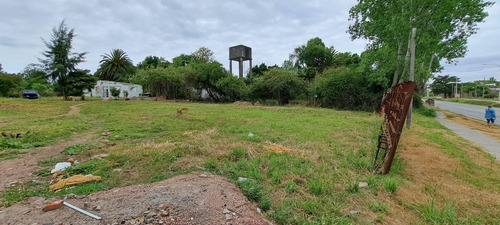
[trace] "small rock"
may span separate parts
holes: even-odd
[[[76,197],[76,195],[74,194],[69,194],[65,196],[70,199],[75,199]]]
[[[165,210],[169,208],[169,205],[168,204],[164,204],[160,206],[162,207],[161,208]]]
[[[83,208],[84,209],[88,208],[89,204],[88,206],[88,203],[84,203]]]
[[[202,178],[206,178],[208,176],[205,174],[200,174],[199,177]]]
[[[151,211],[147,211],[143,212],[144,215],[148,215],[150,212]]]
[[[167,211],[162,211],[161,216],[163,217],[165,217],[169,216],[169,212]]]
[[[92,155],[91,159],[101,158],[105,158],[108,157],[109,154],[98,154],[93,156]]]
[[[96,206],[92,209],[95,211],[100,211],[101,209],[101,207],[100,206]]]
[[[350,210],[349,213],[352,214],[360,214],[360,211],[358,210]]]
[[[231,220],[231,215],[229,214],[225,214],[226,220]]]
[[[238,178],[238,182],[244,182],[248,180],[248,178],[240,177]]]
[[[262,212],[260,208],[257,208],[256,212],[257,210],[257,213],[262,214]]]
[[[228,209],[224,209],[223,212],[223,214],[230,214],[231,213]]]
[[[359,188],[367,188],[368,187],[368,183],[364,182],[360,182],[358,185]]]

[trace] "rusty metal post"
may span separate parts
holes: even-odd
[[[384,115],[384,121],[381,127],[381,133],[378,140],[377,150],[376,152],[374,164],[375,169],[380,169],[381,173],[385,174],[389,172],[391,167],[403,128],[409,108],[416,86],[416,82],[405,82],[397,85],[392,88],[390,93],[385,96],[382,106]],[[383,155],[379,157],[380,150],[384,150]]]

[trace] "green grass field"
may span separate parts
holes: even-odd
[[[468,104],[483,106],[493,105],[493,107],[498,108],[500,108],[500,103],[493,101],[498,99],[490,100],[492,99],[481,99],[463,98],[454,98],[452,99],[445,99],[446,101],[453,102]]]
[[[157,101],[112,101],[68,102],[53,98],[30,100],[1,98],[0,105],[1,131],[16,132],[30,132],[23,139],[0,138],[0,162],[30,154],[29,148],[52,145],[67,140],[90,135],[92,141],[65,149],[62,153],[39,161],[39,165],[45,169],[37,172],[39,180],[50,180],[48,170],[54,163],[72,157],[83,163],[64,172],[66,176],[77,174],[92,174],[104,177],[102,182],[84,184],[55,193],[48,192],[48,184],[41,182],[31,182],[3,191],[1,200],[5,207],[31,196],[51,196],[71,193],[86,194],[107,189],[141,183],[150,183],[193,171],[206,171],[226,177],[235,182],[249,199],[259,203],[259,207],[266,211],[269,218],[280,224],[360,224],[383,223],[449,224],[492,223],[500,220],[500,165],[487,154],[446,130],[431,117],[415,114],[413,129],[404,131],[398,155],[390,175],[376,175],[371,168],[378,132],[382,117],[375,113],[346,111],[318,108],[294,107],[257,107],[228,104],[181,103]],[[462,190],[487,194],[496,204],[482,203],[478,200],[466,201],[460,196]],[[448,186],[441,186],[441,179],[447,179],[460,189],[455,193],[450,193]],[[453,164],[454,171],[432,159],[439,156]],[[82,104],[78,114],[68,114],[70,105]],[[91,160],[91,156],[103,153],[110,154],[105,158]],[[274,152],[272,147],[285,146],[288,152]],[[414,160],[415,152],[428,152],[428,154]],[[369,183],[369,188],[358,188],[359,181]],[[103,140],[117,145],[101,148]],[[435,166],[435,173],[420,172]],[[237,182],[239,177],[249,178],[247,182]],[[179,108],[187,108],[181,116],[177,112]],[[111,132],[108,137],[101,137],[102,132]],[[417,160],[422,160],[430,165],[421,165]],[[350,210],[358,210],[360,214],[351,214]]]

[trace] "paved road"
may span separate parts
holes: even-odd
[[[443,101],[439,101],[435,100],[435,106],[442,109],[447,110],[451,112],[463,115],[469,117],[481,120],[486,121],[484,117],[485,113],[485,109],[488,107],[483,106],[479,106],[466,104],[449,102]]]

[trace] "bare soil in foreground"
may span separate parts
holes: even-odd
[[[78,138],[55,145],[45,147],[35,148],[24,150],[20,150],[25,153],[20,158],[12,159],[1,161],[0,166],[0,191],[3,191],[7,187],[15,183],[24,183],[36,177],[32,174],[44,168],[38,166],[38,161],[60,154],[61,151],[70,146],[77,144],[85,143],[91,139],[93,135],[85,134],[87,135],[82,135]]]
[[[178,176],[156,183],[145,185],[136,185],[99,192],[84,196],[69,196],[65,201],[101,217],[103,220],[97,220],[65,206],[52,211],[43,212],[42,208],[52,202],[63,199],[63,197],[47,199],[39,197],[33,197],[23,202],[1,210],[0,215],[0,224],[111,224],[258,224],[273,224],[266,220],[264,215],[259,213],[256,205],[250,202],[236,186],[227,179],[207,173],[194,173]]]

